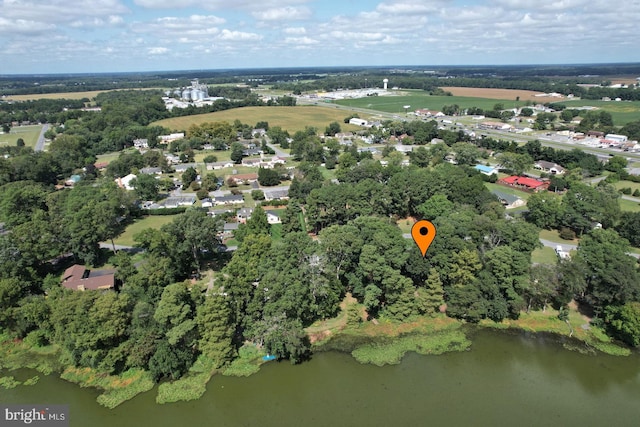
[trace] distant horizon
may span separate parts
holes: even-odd
[[[440,65],[428,64],[400,64],[378,65],[337,65],[333,66],[323,65],[264,67],[255,67],[249,66],[243,67],[179,69],[134,70],[126,71],[68,72],[46,73],[0,73],[0,78],[25,77],[47,77],[52,76],[71,77],[75,76],[126,75],[139,74],[143,75],[158,74],[177,74],[184,73],[192,74],[200,72],[207,73],[240,71],[245,72],[255,71],[259,72],[271,70],[275,71],[298,70],[343,70],[356,69],[360,70],[391,69],[406,70],[411,71],[412,69],[424,71],[433,70],[443,70],[486,69],[531,68],[542,67],[556,68],[587,67],[625,66],[640,66],[640,61],[635,62],[607,62],[573,63],[531,63],[521,64],[517,63],[505,64],[444,64]],[[640,78],[640,69],[636,72],[621,70],[620,74],[636,75]],[[598,74],[592,76],[605,75],[609,76],[616,74]]]
[[[0,19],[0,75],[79,74],[152,72],[159,70],[285,68],[293,67],[342,66],[348,62],[354,67],[376,64],[430,64],[434,66],[474,64],[490,65],[627,63],[640,61],[640,52],[637,48],[637,24],[640,20],[640,2],[625,4],[622,12],[607,0],[540,0],[534,3],[524,0],[362,0],[348,2],[336,0],[266,0],[262,1],[184,0],[0,0],[3,13]]]

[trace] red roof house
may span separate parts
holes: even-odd
[[[535,192],[547,189],[549,185],[549,181],[543,181],[532,178],[519,176],[510,176],[499,180],[498,182],[502,184],[514,187],[518,187],[525,190]]]

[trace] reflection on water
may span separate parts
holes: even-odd
[[[552,337],[481,330],[473,333],[471,351],[437,356],[407,355],[401,364],[382,368],[358,364],[348,354],[328,353],[316,354],[310,362],[295,367],[287,363],[269,363],[257,374],[248,378],[213,377],[206,393],[199,401],[162,405],[155,405],[155,390],[137,397],[113,410],[108,410],[95,403],[96,392],[75,386],[52,376],[41,377],[38,385],[0,391],[0,401],[20,403],[66,403],[71,405],[71,425],[100,427],[155,426],[410,426],[443,425],[455,426],[550,425],[561,426],[638,425],[640,394],[640,358],[636,355],[629,357],[594,356],[567,351]],[[34,372],[19,372],[20,377],[29,378]]]

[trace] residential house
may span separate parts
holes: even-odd
[[[178,164],[174,166],[175,171],[179,173],[184,173],[187,169],[191,168],[198,169],[198,164],[196,163],[185,163],[181,164]]]
[[[266,136],[267,133],[265,129],[261,128],[255,128],[257,129],[253,129],[251,134],[253,138],[261,138],[265,136]]]
[[[502,192],[498,190],[493,190],[491,191],[505,207],[507,209],[512,209],[526,205],[526,201],[521,198],[517,196]]]
[[[206,169],[209,170],[217,170],[226,168],[230,168],[234,167],[235,163],[233,161],[229,160],[227,161],[215,162],[206,164]]]
[[[237,223],[225,222],[223,226],[222,236],[221,236],[223,239],[232,237],[234,232],[239,229],[239,224]]]
[[[282,222],[278,213],[274,211],[269,210],[267,211],[266,212],[268,224],[279,224]]]
[[[239,185],[244,184],[250,184],[258,180],[258,174],[256,173],[250,173],[246,174],[242,174],[230,175],[228,179],[232,179],[235,183]]]
[[[115,179],[116,184],[121,188],[123,188],[127,190],[133,190],[132,181],[137,178],[137,176],[133,174],[129,174],[124,177]]]
[[[148,140],[146,139],[134,139],[133,142],[134,147],[140,151],[141,151],[145,150],[149,148]]]
[[[248,167],[260,167],[262,162],[263,161],[259,158],[250,159],[246,158],[243,158],[242,161],[242,165]]]
[[[284,200],[289,199],[288,192],[288,188],[286,189],[282,189],[276,188],[274,189],[266,189],[262,191],[264,191],[265,199],[266,201],[279,200]]]
[[[235,211],[234,210],[229,208],[221,208],[217,209],[210,209],[207,213],[207,215],[214,217],[227,214],[231,214]]]
[[[534,162],[534,168],[553,175],[561,175],[565,173],[565,169],[561,166],[554,163],[542,160]]]
[[[527,177],[521,176],[511,176],[498,180],[499,184],[505,185],[522,189],[527,191],[536,192],[545,190],[549,187],[549,182]]]
[[[111,290],[115,288],[115,270],[90,270],[83,266],[76,264],[66,269],[62,277],[62,286],[68,289],[84,291],[85,290]]]
[[[243,150],[243,156],[247,156],[245,157],[259,155],[263,154],[263,153],[262,149],[258,148],[247,148]]]
[[[231,194],[227,195],[221,196],[216,196],[214,199],[214,204],[217,206],[223,205],[240,204],[244,203],[244,198],[242,194],[236,195]]]
[[[158,175],[162,174],[162,169],[159,167],[145,167],[140,169],[140,173],[144,174],[153,175]]]
[[[158,137],[160,140],[161,144],[166,144],[176,140],[182,139],[186,136],[185,135],[184,133],[171,133],[173,134],[165,135],[161,135]]]
[[[236,219],[238,223],[245,223],[250,219],[252,214],[254,210],[253,208],[243,208],[239,209],[236,215]]]
[[[164,207],[169,208],[174,208],[182,206],[191,206],[195,203],[196,199],[196,195],[192,194],[183,194],[178,196],[171,196],[167,198],[164,202]]]
[[[180,162],[180,160],[179,156],[169,153],[165,153],[164,155],[166,159],[168,164],[171,165],[179,164]]]
[[[213,200],[210,198],[205,198],[201,200],[201,206],[204,208],[208,208],[213,206]]]

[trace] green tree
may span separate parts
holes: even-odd
[[[234,142],[231,146],[231,150],[230,159],[235,162],[233,163],[240,164],[244,155],[243,156],[244,151],[244,147],[241,143]]]
[[[425,284],[424,288],[418,288],[417,295],[417,299],[419,302],[421,308],[421,312],[426,313],[432,316],[439,312],[440,307],[444,304],[444,293],[443,284],[440,278],[440,275],[435,268],[431,268]]]
[[[157,179],[151,175],[147,174],[141,174],[134,178],[131,183],[139,199],[144,200],[158,200],[159,184]]]
[[[477,146],[473,144],[465,142],[457,142],[451,147],[455,154],[455,158],[458,164],[465,165],[472,165],[476,163],[479,156],[480,158],[480,152]]]
[[[232,343],[233,333],[233,329],[231,321],[231,311],[228,302],[224,296],[220,294],[212,294],[205,298],[204,303],[198,306],[196,320],[200,337],[198,344],[199,350],[207,357],[213,360],[217,367],[221,366],[231,360],[234,355],[234,348]]]
[[[258,181],[261,186],[274,186],[280,184],[280,175],[277,170],[273,169],[259,168],[258,173]]]
[[[527,154],[520,154],[508,152],[504,152],[500,157],[501,166],[505,169],[511,170],[513,174],[517,175],[521,175],[533,166],[533,159]]]
[[[198,173],[193,167],[188,167],[183,173],[181,179],[183,184],[183,188],[187,188],[197,179]]]
[[[605,320],[608,331],[615,337],[629,345],[635,347],[640,346],[640,302],[629,302],[621,306],[610,306],[605,309]]]
[[[332,122],[326,127],[325,131],[325,135],[332,136],[332,137],[341,132],[341,127],[339,123],[335,121],[333,122]]]
[[[440,194],[436,194],[417,207],[417,213],[420,214],[423,219],[432,220],[440,216],[446,216],[453,212],[454,208],[454,204],[449,200],[446,195]]]
[[[528,200],[527,205],[528,210],[527,215],[527,220],[542,228],[550,229],[558,227],[564,215],[564,210],[562,202],[562,197],[556,194],[548,192],[539,192],[531,195]]]

